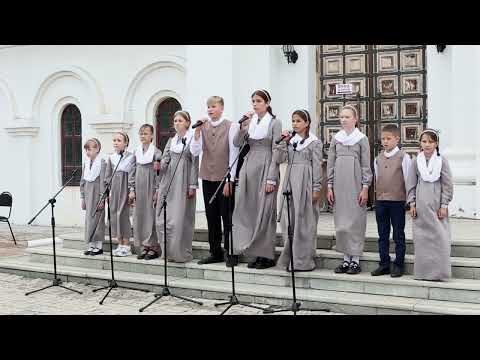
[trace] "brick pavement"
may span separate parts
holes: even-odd
[[[96,293],[92,292],[97,286],[74,283],[64,283],[62,285],[84,292],[80,295],[58,287],[52,288],[26,296],[26,292],[38,289],[51,284],[51,280],[41,279],[32,279],[10,274],[0,273],[0,315],[117,315],[219,315],[225,307],[215,308],[213,304],[220,301],[214,300],[196,299],[205,303],[201,306],[170,297],[158,301],[142,313],[138,312],[139,308],[149,303],[153,298],[153,293],[147,293],[139,291],[124,289],[113,289],[102,306],[99,302],[107,290]],[[242,306],[235,306],[226,313],[232,315],[262,315],[262,311]],[[300,314],[311,315],[333,315],[333,313],[312,312],[303,312]],[[286,315],[292,313],[280,313]]]

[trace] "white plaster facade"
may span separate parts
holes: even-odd
[[[102,152],[111,152],[111,134],[119,129],[129,131],[132,150],[139,142],[137,132],[140,125],[146,122],[154,124],[155,108],[163,98],[174,97],[196,118],[204,114],[206,97],[216,94],[225,98],[225,115],[232,120],[240,118],[250,107],[250,95],[255,88],[267,88],[273,97],[272,107],[287,129],[291,112],[297,108],[305,108],[315,115],[317,107],[315,53],[315,45],[296,46],[299,58],[296,64],[287,64],[280,45],[149,45],[76,45],[58,46],[37,45],[19,46],[5,45],[0,48],[0,191],[10,191],[14,197],[13,223],[25,224],[61,186],[60,115],[67,104],[75,104],[82,112],[82,137],[98,137],[102,143]],[[438,55],[435,46],[427,46],[428,114],[429,126],[441,129],[441,150],[450,159],[455,181],[455,196],[450,209],[453,215],[480,218],[480,141],[477,135],[480,131],[479,110],[475,100],[480,97],[480,46],[448,46],[444,53]],[[56,206],[56,220],[59,225],[83,225],[83,213],[80,209],[79,187],[67,187],[59,197]],[[37,219],[36,224],[50,224],[50,212],[46,211]],[[203,210],[203,198],[199,192],[198,210]]]

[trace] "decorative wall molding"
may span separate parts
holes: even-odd
[[[6,96],[9,103],[12,116],[13,117],[15,117],[17,113],[17,104],[12,90],[7,81],[5,76],[2,74],[0,74],[0,92],[1,92]],[[9,119],[12,120],[14,119]]]
[[[113,133],[121,131],[126,132],[133,126],[133,122],[125,121],[121,121],[121,117],[114,114],[104,114],[106,115],[99,116],[96,120],[89,123],[92,128],[100,134],[106,134]]]
[[[37,116],[38,114],[40,103],[43,97],[54,82],[64,77],[72,77],[85,83],[97,100],[96,109],[99,114],[103,114],[105,111],[105,103],[104,96],[97,82],[92,75],[80,67],[76,66],[65,66],[60,68],[52,70],[51,74],[43,81],[38,90],[33,101],[32,113]]]
[[[469,186],[476,186],[477,182],[475,178],[470,176],[454,176],[453,179],[453,183],[454,185]]]
[[[15,117],[14,122],[9,124],[4,128],[8,134],[15,137],[24,136],[28,136],[33,137],[37,135],[41,127],[30,118]]]
[[[138,72],[130,83],[125,97],[124,104],[124,114],[133,113],[132,104],[138,87],[146,76],[155,71],[159,69],[166,68],[173,68],[185,73],[186,69],[185,62],[186,64],[185,58],[177,56],[167,55],[159,58],[159,61],[148,65]]]

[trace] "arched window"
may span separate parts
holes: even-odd
[[[79,186],[81,177],[82,157],[82,141],[81,118],[81,114],[77,106],[70,104],[63,110],[61,117],[61,145],[62,149],[61,153],[62,169],[62,186],[66,183],[75,169],[78,169],[74,179],[67,186]]]
[[[181,110],[181,105],[176,99],[172,98],[166,98],[158,105],[155,116],[156,120],[156,146],[163,152],[166,144],[169,138],[175,135],[175,130],[173,124],[173,116],[175,112]]]

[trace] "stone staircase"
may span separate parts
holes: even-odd
[[[413,245],[411,240],[407,240],[406,275],[400,278],[392,278],[388,276],[373,277],[369,274],[378,264],[377,238],[367,237],[364,255],[361,259],[362,273],[354,276],[343,274],[334,274],[332,270],[341,260],[342,256],[334,251],[335,241],[334,236],[322,234],[318,236],[316,261],[319,268],[312,272],[296,274],[297,296],[305,308],[319,309],[326,308],[333,312],[348,314],[480,314],[480,241],[473,240],[455,241],[452,245],[452,269],[454,278],[448,282],[415,281],[411,275],[413,268]],[[198,265],[196,260],[185,264],[169,263],[168,284],[177,294],[191,297],[224,300],[231,292],[231,270],[223,264]],[[236,291],[240,300],[270,306],[287,306],[291,304],[291,275],[282,269],[275,268],[264,270],[249,269],[243,263],[235,268]],[[83,255],[83,234],[62,234],[63,246],[57,246],[57,272],[63,280],[104,286],[111,275],[109,253],[94,257]],[[133,256],[125,258],[115,258],[115,277],[119,285],[151,291],[160,291],[163,284],[163,260],[138,260]],[[0,271],[31,277],[53,278],[53,250],[51,245],[27,248],[24,255],[0,259]],[[208,253],[207,233],[205,229],[196,229],[192,250],[196,259]],[[278,233],[276,251],[278,256],[282,249],[282,239]],[[104,250],[109,252],[109,243],[105,242]],[[151,300],[147,295],[145,302]]]

